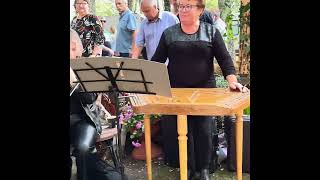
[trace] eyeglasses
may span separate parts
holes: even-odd
[[[190,10],[194,7],[199,7],[199,5],[192,5],[188,4],[186,5],[178,4],[177,6],[179,11],[182,11],[184,8],[185,13],[186,12],[192,11]]]
[[[80,6],[81,5],[87,5],[89,3],[77,3],[75,4]]]
[[[102,23],[106,23],[106,21],[105,20],[101,20]]]

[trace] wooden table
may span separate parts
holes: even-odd
[[[180,171],[180,180],[187,180],[187,115],[200,115],[211,116],[236,115],[236,121],[235,125],[236,129],[236,169],[237,180],[242,180],[242,159],[243,137],[243,110],[250,105],[250,93],[231,92],[227,89],[215,88],[172,88],[172,98],[153,95],[135,95],[131,100],[135,113],[141,114],[145,114],[144,124],[145,126],[145,138],[147,166],[147,172],[148,180],[152,180],[151,153],[150,119],[150,115],[154,114],[177,115],[177,126],[179,145]]]

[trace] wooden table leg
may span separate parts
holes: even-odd
[[[236,114],[235,131],[236,129],[236,170],[237,180],[242,180],[242,169],[243,151],[243,116],[242,118],[243,114],[242,111]]]
[[[148,180],[152,180],[152,172],[151,155],[151,141],[150,124],[150,117],[149,115],[145,115],[144,120],[145,139],[145,144],[146,156],[147,170],[147,174]]]
[[[179,138],[178,136],[179,144],[179,149],[180,167],[180,180],[187,180],[187,135],[187,116],[185,115],[178,115],[177,123],[177,127]]]

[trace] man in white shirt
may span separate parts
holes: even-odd
[[[165,11],[160,12],[158,8],[157,7],[157,1],[155,0],[142,0],[141,5],[141,10],[146,18],[141,22],[140,28],[136,38],[136,46],[133,51],[132,58],[138,58],[145,44],[147,55],[147,59],[150,60],[155,52],[157,47],[163,31],[167,28],[180,22],[179,21],[179,20],[173,13]]]

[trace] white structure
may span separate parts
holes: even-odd
[[[74,5],[73,7],[74,1],[75,0],[70,0],[70,24],[71,22],[73,17],[76,15]]]

